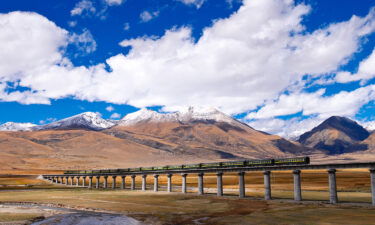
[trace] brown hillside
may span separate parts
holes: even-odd
[[[241,126],[235,126],[225,123],[206,123],[200,122],[185,124],[164,122],[166,123],[145,123],[134,126],[118,126],[104,131],[70,130],[54,130],[19,132],[0,132],[0,169],[51,169],[83,169],[106,168],[126,168],[131,167],[172,164],[181,164],[214,161],[236,160],[247,158],[268,158],[293,156],[293,153],[307,154],[308,149],[274,135],[269,135],[255,130],[245,125]]]

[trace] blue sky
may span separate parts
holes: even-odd
[[[0,123],[11,121],[18,122],[46,123],[86,111],[100,112],[104,118],[119,118],[140,108],[147,107],[165,111],[176,111],[190,105],[215,107],[248,123],[255,128],[288,137],[297,135],[333,115],[347,116],[371,127],[375,118],[374,97],[375,55],[374,51],[375,35],[375,3],[370,0],[295,0],[159,0],[76,0],[72,1],[26,0],[14,0],[0,3],[0,55]]]

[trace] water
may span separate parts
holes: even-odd
[[[74,213],[58,215],[53,216],[46,219],[38,222],[32,223],[32,225],[141,225],[142,223],[132,218],[117,214],[100,213],[92,212],[81,212],[77,213]]]

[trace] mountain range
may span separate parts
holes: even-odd
[[[121,168],[125,167],[188,163],[263,158],[293,157],[299,155],[309,155],[318,160],[338,159],[337,155],[344,156],[340,158],[362,160],[353,153],[364,152],[373,156],[375,136],[355,122],[343,117],[331,117],[312,130],[304,134],[295,142],[257,130],[213,108],[195,108],[191,107],[184,111],[173,113],[161,113],[145,109],[129,114],[117,121],[103,119],[99,114],[90,112],[80,114],[58,121],[43,125],[8,123],[0,125],[0,169],[10,170],[19,169],[82,169],[105,168]]]

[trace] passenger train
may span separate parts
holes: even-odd
[[[266,166],[299,165],[304,165],[310,163],[310,157],[297,157],[295,158],[290,158],[268,159],[253,160],[233,161],[206,163],[193,164],[181,165],[166,166],[146,167],[129,168],[121,169],[114,169],[92,170],[73,170],[65,171],[64,174],[112,174],[110,173],[116,174],[129,172],[150,171],[163,171],[168,170],[191,169],[203,169],[218,168],[241,167],[251,167]]]

